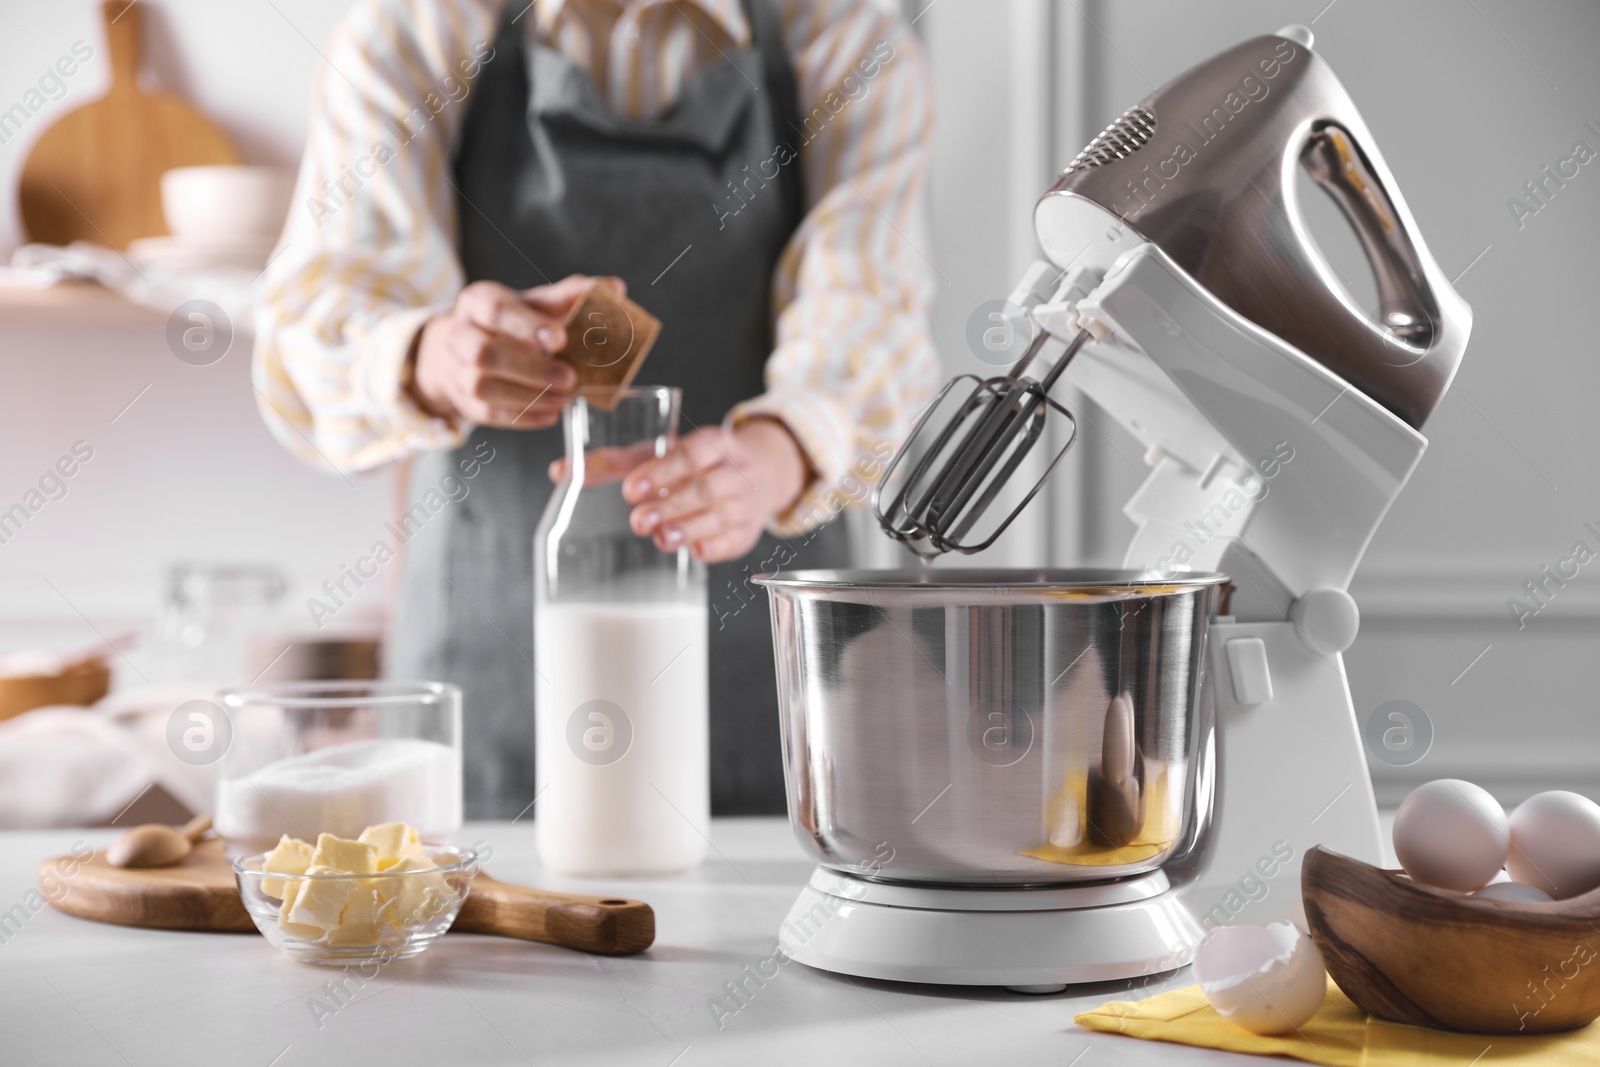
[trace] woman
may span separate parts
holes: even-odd
[[[681,386],[686,434],[672,452],[633,471],[624,483],[635,531],[669,550],[685,545],[712,568],[712,766],[714,811],[726,813],[782,811],[783,793],[767,614],[741,586],[752,562],[774,558],[774,536],[808,542],[797,564],[842,562],[843,528],[809,529],[839,508],[841,484],[869,482],[939,378],[926,323],[932,288],[920,206],[930,137],[928,90],[920,49],[899,18],[851,0],[497,0],[360,0],[334,31],[315,90],[307,151],[285,240],[267,273],[254,372],[264,418],[287,447],[321,467],[365,469],[410,457],[413,497],[472,465],[470,493],[436,513],[405,545],[404,584],[386,668],[391,675],[453,680],[465,690],[469,815],[516,816],[532,802],[531,540],[563,445],[555,425],[574,385],[571,370],[549,356],[566,344],[562,320],[591,276],[605,276],[664,322],[640,382]]]

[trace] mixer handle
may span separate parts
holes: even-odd
[[[1396,340],[1424,352],[1432,346],[1438,309],[1418,254],[1381,181],[1372,173],[1352,135],[1340,126],[1329,123],[1313,130],[1301,152],[1301,161],[1310,176],[1336,202],[1355,231],[1375,277],[1379,299],[1380,327]]]

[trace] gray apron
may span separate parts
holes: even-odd
[[[631,296],[664,322],[639,381],[683,389],[683,431],[719,423],[733,405],[763,392],[763,367],[773,345],[770,287],[775,264],[804,214],[799,160],[777,167],[775,148],[795,144],[799,121],[793,77],[772,0],[745,0],[753,42],[694,72],[674,106],[655,121],[622,120],[603,102],[588,75],[555,50],[525,43],[514,2],[502,16],[493,58],[478,75],[455,165],[460,256],[468,280],[490,279],[521,290],[575,273],[621,276]],[[406,545],[404,583],[386,660],[388,676],[449,681],[464,689],[467,815],[474,818],[511,817],[523,812],[535,797],[532,636],[532,545],[537,522],[553,490],[545,471],[565,451],[560,428],[522,432],[478,427],[460,450],[422,454],[412,466],[410,500],[447,498]],[[717,815],[783,812],[784,787],[769,616],[764,593],[745,582],[780,545],[767,536],[746,559],[710,568],[711,748],[712,806]],[[789,563],[788,567],[845,565],[847,532],[836,523],[812,537]]]

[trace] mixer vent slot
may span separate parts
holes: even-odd
[[[1152,112],[1141,106],[1135,106],[1127,111],[1092,140],[1066,168],[1065,173],[1071,173],[1077,170],[1105,165],[1129,156],[1152,138],[1156,130],[1156,118]]]

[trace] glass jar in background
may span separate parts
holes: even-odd
[[[705,855],[709,825],[708,628],[705,568],[684,549],[666,553],[632,531],[619,477],[600,481],[597,460],[622,473],[665,452],[675,439],[681,393],[667,387],[637,387],[598,395],[582,389],[563,415],[569,476],[553,493],[535,537],[536,772],[539,794],[535,831],[541,860],[554,871],[577,876],[647,875],[686,870],[698,864]]]
[[[181,561],[167,570],[158,642],[158,673],[162,681],[185,684],[230,685],[246,682],[251,642],[278,627],[279,609],[287,584],[282,572],[269,566],[242,564],[204,564]]]

